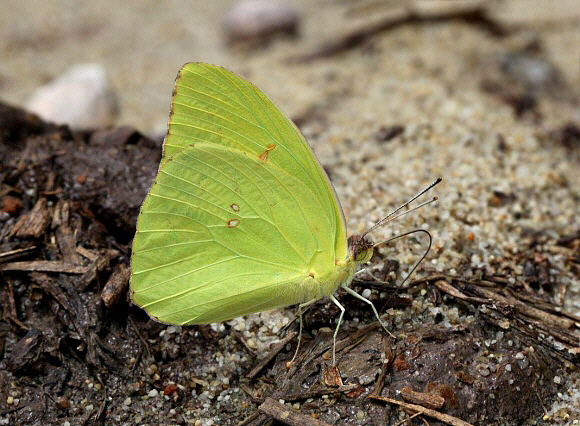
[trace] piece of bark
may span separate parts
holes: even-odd
[[[36,203],[33,209],[22,216],[18,222],[14,226],[9,236],[15,236],[21,238],[39,238],[44,234],[51,222],[51,209],[47,205],[47,198],[40,198]]]
[[[328,367],[328,368],[324,370],[324,382],[326,386],[331,387],[338,387],[343,386],[343,382],[341,376],[340,371],[336,365],[333,365]]]
[[[16,343],[6,361],[6,367],[9,371],[14,372],[23,369],[28,365],[34,362],[38,357],[40,353],[40,344],[42,343],[43,337],[42,332],[37,329],[31,329],[27,334]]]
[[[4,318],[9,317],[17,321],[18,317],[16,306],[16,303],[14,297],[14,284],[12,280],[6,280],[0,273],[0,279],[3,283],[4,290],[2,293],[3,297],[3,314]],[[6,284],[8,285],[4,285],[4,281]]]
[[[106,307],[110,309],[116,305],[129,286],[129,282],[131,271],[129,267],[123,264],[119,264],[105,285],[101,293],[101,298],[106,306]]]
[[[76,243],[75,238],[73,232],[67,224],[63,224],[56,229],[56,240],[64,261],[73,264],[78,265],[82,264],[82,260],[80,256],[76,253]]]
[[[314,418],[309,415],[303,414],[291,408],[286,406],[271,398],[266,398],[266,400],[257,408],[262,412],[270,416],[276,420],[290,426],[330,426],[329,424]]]

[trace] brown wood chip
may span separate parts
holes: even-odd
[[[337,366],[333,365],[328,367],[324,372],[324,381],[327,386],[332,387],[336,387],[343,386],[342,378],[341,377],[340,372]]]
[[[129,282],[131,271],[129,267],[124,264],[119,264],[105,285],[101,294],[101,298],[106,306],[110,309],[116,305],[129,286]]]
[[[32,210],[22,216],[11,231],[10,236],[15,236],[21,238],[38,238],[44,234],[51,221],[51,209],[47,207],[47,202],[46,198],[40,198],[37,202]]]

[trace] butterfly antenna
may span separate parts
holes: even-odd
[[[373,246],[373,249],[380,245],[386,244],[394,240],[411,235],[412,234],[421,232],[426,234],[429,239],[428,247],[423,254],[414,265],[413,267],[407,275],[401,282],[397,287],[402,287],[415,271],[428,254],[431,248],[432,244],[432,237],[430,233],[426,230],[422,229],[415,229],[417,230],[410,231],[396,236],[384,241],[378,243]]]
[[[393,216],[412,202],[430,190],[442,181],[441,176],[427,187],[383,218],[374,225],[369,229],[363,233],[361,237],[365,236],[377,228],[395,219],[433,202],[437,200],[436,197],[410,210],[398,215],[394,217]],[[408,234],[403,234],[398,237],[400,237]]]

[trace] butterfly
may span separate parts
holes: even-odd
[[[327,296],[341,311],[334,337],[334,343],[345,309],[333,295],[339,287],[368,304],[385,328],[373,304],[348,287],[359,267],[371,258],[374,245],[366,235],[347,237],[344,214],[330,181],[311,148],[293,122],[258,88],[239,76],[221,67],[202,63],[188,63],[180,70],[175,83],[168,130],[164,143],[162,160],[154,183],[141,208],[132,249],[131,293],[133,301],[159,322],[183,325],[213,323],[252,313],[298,304],[300,316],[304,306]]]

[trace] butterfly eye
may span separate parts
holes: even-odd
[[[373,253],[373,251],[372,247],[368,248],[365,248],[355,254],[355,261],[358,263],[364,263],[368,262],[371,258]]]

